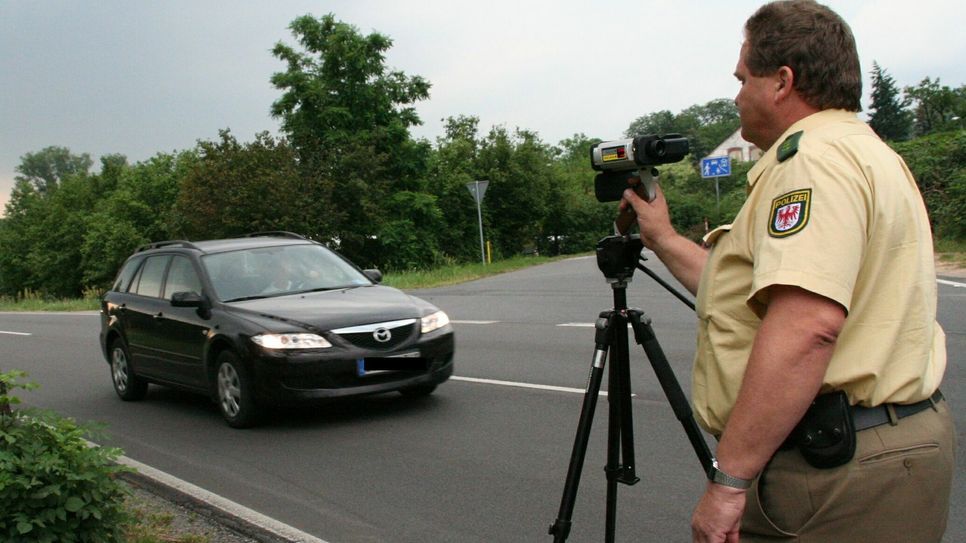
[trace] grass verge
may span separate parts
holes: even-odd
[[[432,270],[416,270],[401,272],[386,272],[382,284],[401,289],[407,289],[430,288],[451,285],[495,275],[546,263],[573,257],[575,255],[567,255],[558,257],[526,256],[520,256],[487,264],[479,263],[443,266]]]
[[[937,258],[940,262],[951,264],[962,268],[966,268],[966,241],[946,240],[937,240],[935,246],[935,250]]]
[[[184,531],[174,528],[174,515],[167,512],[151,511],[148,505],[138,501],[134,498],[130,498],[127,504],[128,510],[132,517],[132,524],[125,533],[124,543],[209,543],[210,539],[205,535],[198,533],[177,533]]]

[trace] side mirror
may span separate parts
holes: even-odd
[[[172,294],[171,305],[175,307],[190,307],[201,308],[206,305],[206,301],[203,296],[195,292],[176,292]]]
[[[380,270],[376,269],[367,269],[362,272],[371,280],[377,284],[381,283],[382,279],[383,279],[383,275]]]

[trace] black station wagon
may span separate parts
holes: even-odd
[[[230,427],[248,427],[255,423],[266,404],[397,391],[407,395],[427,395],[453,374],[454,334],[447,315],[429,302],[382,285],[379,270],[362,270],[322,244],[285,232],[270,232],[234,239],[190,242],[178,240],[153,243],[138,249],[123,265],[113,285],[102,299],[100,341],[118,397],[127,401],[144,399],[149,382],[199,392],[213,397]]]

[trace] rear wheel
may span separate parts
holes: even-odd
[[[229,426],[236,428],[247,428],[253,426],[257,421],[257,407],[254,397],[253,384],[249,373],[233,352],[224,350],[217,358],[216,384],[219,410]]]
[[[141,378],[137,376],[130,364],[130,357],[125,343],[120,339],[115,339],[112,343],[110,349],[110,365],[112,380],[115,392],[123,401],[135,401],[143,399],[146,395],[148,383]]]

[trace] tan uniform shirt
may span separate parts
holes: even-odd
[[[823,383],[823,390],[846,390],[852,403],[872,406],[888,402],[909,403],[925,399],[938,387],[946,366],[945,335],[936,320],[936,287],[932,239],[925,206],[914,179],[903,161],[853,113],[828,109],[796,122],[748,173],[749,196],[732,224],[710,232],[706,239],[712,248],[700,282],[697,303],[699,325],[692,393],[697,420],[713,435],[722,433],[739,391],[755,335],[767,305],[767,287],[778,284],[797,286],[840,303],[848,313]]]

